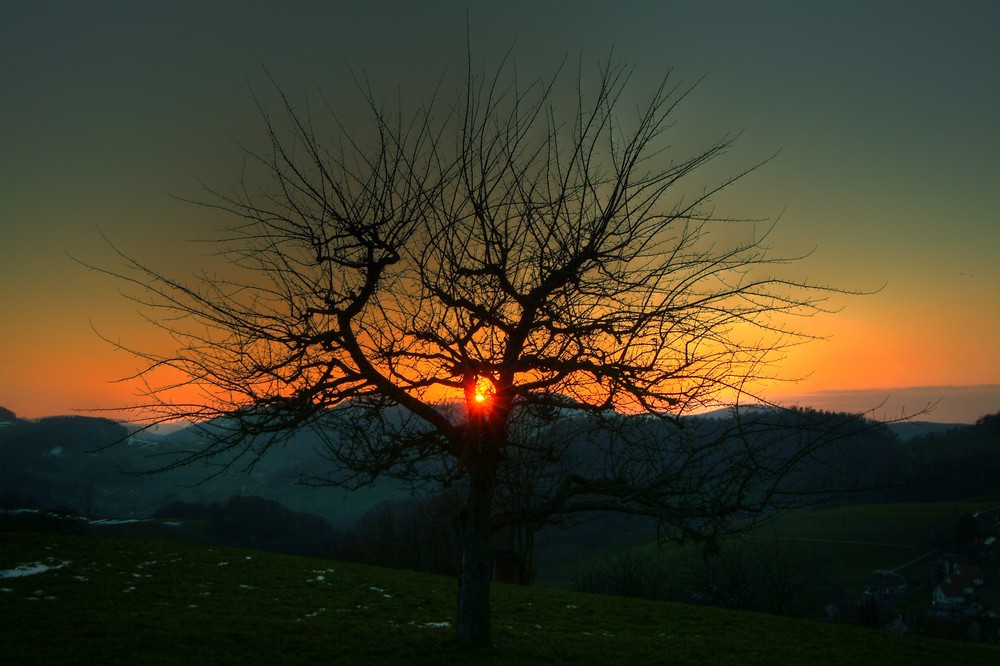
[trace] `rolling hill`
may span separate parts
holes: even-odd
[[[998,663],[1000,653],[993,647],[901,636],[854,627],[678,604],[651,602],[497,584],[493,592],[494,649],[468,652],[453,642],[455,583],[453,579],[322,560],[176,543],[29,533],[0,533],[0,662],[21,664],[240,664],[257,663],[312,664],[322,662],[416,664],[712,664],[717,666],[759,664],[932,664],[936,666]]]

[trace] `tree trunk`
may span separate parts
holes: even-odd
[[[459,642],[471,645],[489,645],[491,640],[490,611],[490,587],[492,575],[491,538],[490,516],[493,492],[496,479],[496,465],[489,454],[485,455],[480,454],[470,467],[468,499],[461,520],[461,540],[462,552],[458,594],[458,623],[457,632]]]

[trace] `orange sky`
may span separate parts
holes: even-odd
[[[520,71],[545,74],[566,57],[600,60],[614,43],[616,57],[636,64],[635,86],[657,79],[670,64],[686,79],[708,76],[677,116],[684,140],[701,146],[727,131],[744,131],[735,151],[720,165],[732,173],[780,149],[776,159],[718,201],[720,212],[749,217],[782,217],[774,241],[779,252],[815,252],[796,267],[799,276],[849,289],[882,290],[869,296],[837,298],[842,311],[803,322],[803,329],[830,338],[790,352],[780,372],[803,381],[774,389],[775,395],[813,394],[817,391],[1000,384],[1000,188],[1000,128],[995,114],[1000,105],[1000,44],[992,32],[1000,22],[1000,4],[970,2],[952,10],[943,3],[893,2],[866,4],[777,2],[750,9],[743,3],[646,4],[575,3],[573,12],[514,2],[468,9],[475,49],[494,57],[514,43]],[[376,86],[414,101],[465,53],[466,2],[437,2],[434,9],[402,2],[389,14],[358,7],[310,7],[305,22],[300,11],[218,3],[206,7],[139,4],[123,9],[19,2],[0,27],[0,70],[5,102],[0,121],[0,233],[0,405],[28,417],[128,403],[135,387],[111,382],[134,371],[135,361],[102,342],[91,327],[129,343],[146,344],[149,332],[111,280],[81,268],[66,253],[104,265],[113,257],[100,239],[100,228],[132,254],[187,275],[201,267],[205,248],[187,242],[205,236],[220,220],[168,196],[198,196],[198,179],[226,188],[238,177],[242,158],[234,140],[257,146],[262,137],[246,82],[263,86],[262,63],[293,93],[340,92],[349,80],[344,61],[366,69]],[[331,39],[329,25],[352,25]],[[975,409],[1000,410],[989,398]]]

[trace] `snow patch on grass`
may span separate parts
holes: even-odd
[[[321,607],[315,611],[307,614],[303,618],[299,618],[298,621],[302,621],[303,619],[312,618],[316,617],[328,609]]]
[[[421,628],[444,629],[450,628],[452,626],[450,621],[443,621],[441,622],[426,622],[422,624],[416,625]]]
[[[40,574],[51,570],[55,570],[67,566],[70,562],[64,561],[57,564],[47,564],[40,562],[35,562],[18,564],[12,569],[0,570],[0,579],[12,578],[16,578]]]

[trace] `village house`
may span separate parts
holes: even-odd
[[[957,562],[953,560],[946,569],[949,573],[944,580],[933,589],[932,596],[932,604],[937,611],[944,613],[955,613],[961,611],[972,611],[972,615],[979,615],[984,609],[977,600],[978,593],[984,585],[985,579],[983,569],[977,565]]]
[[[996,562],[1000,554],[1000,541],[994,536],[990,536],[985,538],[979,538],[973,541],[969,546],[970,555],[973,560],[980,563],[987,563]]]
[[[959,608],[966,601],[966,594],[962,586],[950,582],[946,580],[935,587],[932,594],[932,601],[934,608],[942,610],[951,610]]]
[[[886,570],[877,570],[872,573],[865,591],[866,596],[872,597],[884,600],[889,600],[894,599],[906,593],[908,588],[906,580],[904,577],[892,571]]]
[[[984,574],[981,568],[976,565],[966,565],[960,569],[946,580],[961,586],[968,596],[984,585]]]
[[[1000,617],[1000,591],[996,590],[984,590],[979,593],[979,600],[986,611],[996,617]]]
[[[960,571],[962,567],[969,565],[969,560],[967,556],[955,553],[946,553],[937,561],[940,567],[946,577],[956,574]]]

